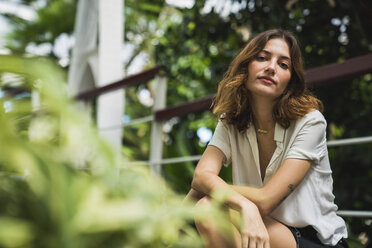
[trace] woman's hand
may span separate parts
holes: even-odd
[[[270,248],[269,241],[269,235],[259,211],[256,205],[252,203],[248,203],[243,205],[241,209],[241,225],[240,230],[242,242],[242,248]]]

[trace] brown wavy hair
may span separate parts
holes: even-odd
[[[323,106],[322,102],[311,94],[306,88],[304,77],[303,61],[299,45],[296,39],[292,33],[288,31],[280,29],[273,29],[261,33],[254,37],[240,52],[231,63],[223,78],[219,84],[217,93],[212,103],[213,111],[220,119],[236,126],[241,131],[246,130],[252,122],[254,117],[251,107],[251,100],[249,92],[245,84],[248,77],[248,65],[262,50],[268,41],[275,38],[279,38],[285,40],[289,47],[292,66],[291,67],[291,78],[283,94],[279,96],[273,110],[273,119],[286,129],[290,126],[290,121],[299,119],[314,109],[323,110]]]

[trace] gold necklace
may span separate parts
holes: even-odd
[[[267,134],[268,132],[268,130],[266,130],[258,128],[257,131],[257,133],[263,134]]]

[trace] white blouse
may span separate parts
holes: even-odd
[[[330,166],[326,141],[326,122],[322,114],[317,110],[309,113],[297,121],[293,121],[288,129],[284,129],[280,124],[276,123],[274,137],[277,147],[266,169],[266,173],[263,182],[261,178],[258,147],[255,129],[252,124],[245,132],[239,132],[236,127],[219,121],[209,145],[217,146],[226,156],[226,166],[232,162],[233,183],[237,185],[247,185],[259,188],[264,186],[287,158],[305,159],[311,161],[312,165],[306,176],[290,195],[271,213],[271,217],[287,225],[294,227],[304,227],[310,225],[318,232],[318,237],[323,244],[335,246],[342,237],[347,238],[347,231],[344,220],[336,214],[337,207],[334,203],[332,172]]]

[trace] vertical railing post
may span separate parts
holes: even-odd
[[[152,122],[151,131],[150,151],[150,155],[149,162],[150,168],[153,174],[161,175],[161,164],[163,149],[163,121],[159,122],[154,119]],[[158,76],[155,80],[155,100],[153,110],[153,114],[157,110],[165,108],[166,104],[167,79],[167,78],[163,76]]]

